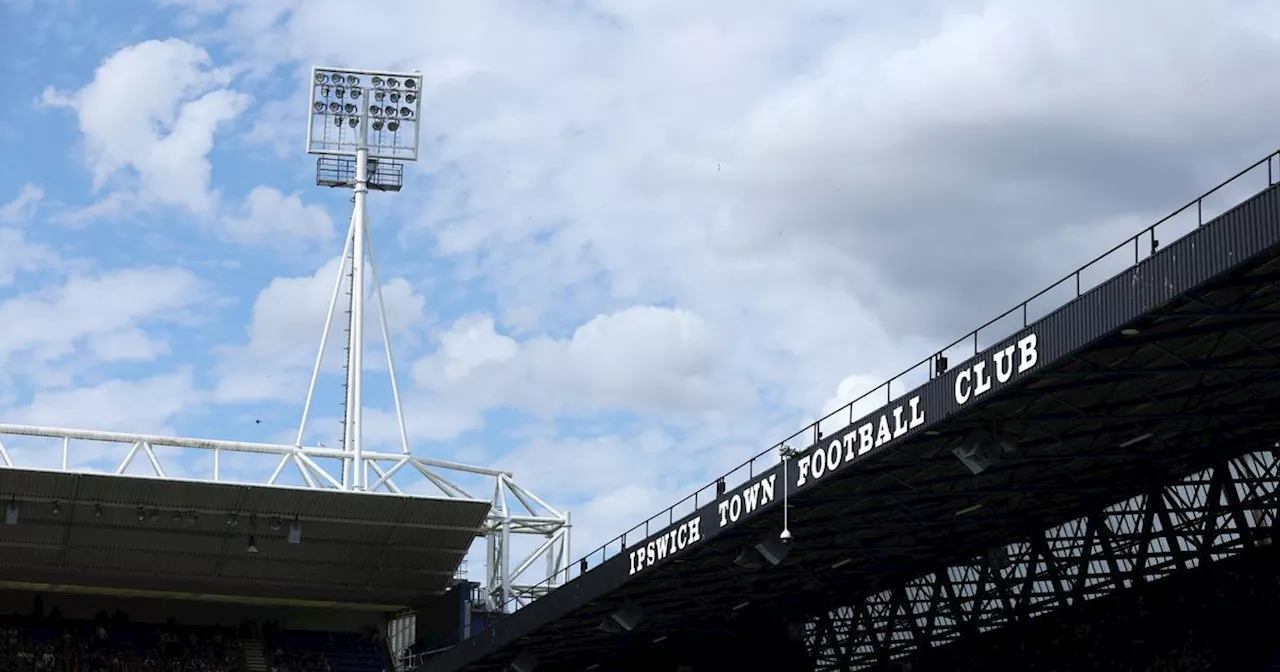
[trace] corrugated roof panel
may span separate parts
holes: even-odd
[[[332,598],[326,587],[346,592],[343,598],[413,602],[414,596],[438,592],[450,584],[453,572],[473,544],[490,509],[489,502],[177,480],[95,473],[70,473],[0,468],[0,500],[9,495],[19,503],[21,523],[14,526],[0,525],[0,567],[21,567],[37,576],[43,571],[89,583],[96,572],[102,582],[164,580],[167,586],[190,585],[193,590],[209,590],[211,585],[262,585],[265,592],[272,582],[318,598]],[[296,518],[302,525],[302,544],[287,544],[289,525]],[[71,525],[66,565],[58,565],[66,526]],[[247,555],[245,547],[252,535],[260,553]]]

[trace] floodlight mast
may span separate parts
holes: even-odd
[[[384,191],[400,191],[403,179],[403,163],[418,159],[421,74],[316,67],[312,71],[311,111],[307,135],[307,153],[318,155],[317,185],[353,189],[353,210],[333,302],[330,307],[330,322],[349,260],[350,294],[343,432],[343,448],[351,457],[343,462],[342,488],[367,491],[369,474],[364,457],[363,427],[366,272],[373,272],[384,339],[388,336],[367,216],[367,198],[370,187]],[[327,321],[299,429],[298,445],[305,439],[306,426],[329,334]],[[409,453],[393,360],[386,343],[403,451]]]
[[[346,389],[341,456],[342,480],[321,477],[342,490],[401,492],[391,480],[396,471],[418,459],[410,450],[373,239],[366,214],[369,191],[401,191],[404,163],[417,161],[420,132],[422,74],[316,67],[312,71],[307,153],[317,155],[317,185],[353,189],[353,209],[296,440],[290,451],[304,451],[307,427],[344,279],[349,278],[349,319],[346,367]],[[554,512],[554,518],[536,526],[523,526],[510,497],[526,508],[541,501],[504,474],[495,480],[493,507],[481,531],[489,546],[485,587],[486,603],[495,609],[533,600],[569,578],[569,514]],[[364,341],[366,293],[375,299],[404,460],[388,470],[378,464],[387,453],[364,450],[363,437]],[[513,565],[512,535],[533,535],[545,539],[530,557]],[[520,578],[536,559],[544,555],[548,558],[547,580],[530,586]],[[451,493],[453,486],[433,474],[426,478]],[[366,271],[373,285],[366,291]],[[374,482],[369,482],[369,470],[374,472]]]

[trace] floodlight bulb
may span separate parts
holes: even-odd
[[[358,99],[361,95],[362,92],[360,88],[352,88],[350,91],[350,97],[353,99]]]
[[[343,117],[339,116],[335,117],[335,125],[340,128],[342,127],[343,121]]]
[[[405,102],[411,104],[415,103],[416,98],[416,94],[410,93],[405,95]]]
[[[314,112],[319,113],[323,113],[326,107],[324,103],[318,101],[313,104]]]
[[[411,78],[405,81],[404,86],[409,89],[413,89],[417,86],[415,80]]]
[[[390,101],[394,103],[399,102],[400,98],[400,94],[394,91],[390,93]]]
[[[382,108],[376,105],[369,108],[369,113],[374,116],[380,116],[382,112]]]
[[[340,99],[344,97],[345,91],[344,87],[337,87],[334,92],[335,96]]]
[[[356,105],[348,103],[344,106],[344,110],[346,114],[351,115],[355,114],[357,110]]]
[[[373,130],[377,131],[381,131],[383,127],[383,122],[380,120],[375,120],[372,124]]]
[[[315,82],[318,84],[322,84],[326,82],[327,78],[326,73],[315,73]]]
[[[391,88],[395,88],[399,86],[399,81],[394,78],[387,78],[387,86]]]
[[[358,124],[358,119],[354,117],[352,117],[348,119],[348,124],[351,128],[355,128]]]
[[[331,88],[328,86],[323,86],[321,92],[323,97],[329,97],[331,94]]]
[[[358,77],[354,75],[348,75],[346,79],[348,85],[352,86],[356,85],[359,81]]]
[[[391,121],[387,123],[387,129],[392,132],[398,131],[399,126],[398,121]]]
[[[341,109],[341,105],[335,102],[329,103],[329,109],[331,113],[338,113]]]
[[[403,107],[399,109],[402,117],[409,118],[412,114],[412,110],[407,107]]]
[[[381,77],[375,76],[371,78],[371,82],[374,87],[378,87],[383,85],[384,81]]]
[[[377,90],[374,95],[375,99],[379,101],[383,100],[385,97],[385,91]]]

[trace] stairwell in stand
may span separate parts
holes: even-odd
[[[246,672],[267,672],[268,668],[266,658],[261,640],[254,638],[242,640],[242,649],[245,665]]]

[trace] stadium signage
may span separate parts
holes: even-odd
[[[811,480],[819,479],[866,453],[904,435],[909,431],[924,424],[926,420],[920,397],[915,395],[906,402],[869,418],[863,423],[840,437],[833,438],[825,446],[818,444],[813,451],[797,460],[798,477],[795,487],[802,487]]]
[[[859,457],[898,439],[927,422],[926,411],[917,395],[896,406],[884,409],[844,432],[816,445],[806,454],[795,459],[795,470],[791,473],[789,486],[794,489],[823,478]],[[1035,367],[1039,363],[1038,338],[1035,333],[1028,333],[1010,345],[993,353],[989,358],[975,362],[955,373],[953,392],[957,406],[962,406]],[[742,518],[774,502],[778,496],[778,473],[772,473],[717,501],[714,514],[708,511],[705,522],[708,535],[739,522]],[[634,575],[680,552],[704,539],[703,516],[699,514],[629,551],[630,575]]]
[[[628,552],[630,564],[629,575],[633,575],[683,550],[702,539],[701,530],[701,516],[696,516],[653,539]]]
[[[749,485],[740,492],[721,500],[716,507],[720,517],[719,522],[721,529],[729,524],[737,522],[743,515],[752,513],[758,508],[768,504],[776,499],[777,491],[777,474],[771,474],[758,481]]]
[[[995,385],[1007,383],[1015,373],[1021,374],[1038,365],[1038,339],[1036,333],[1029,333],[1014,344],[994,353],[989,360],[979,361],[964,369],[960,370],[956,376],[954,386],[954,397],[957,405],[963,405],[993,389]]]

